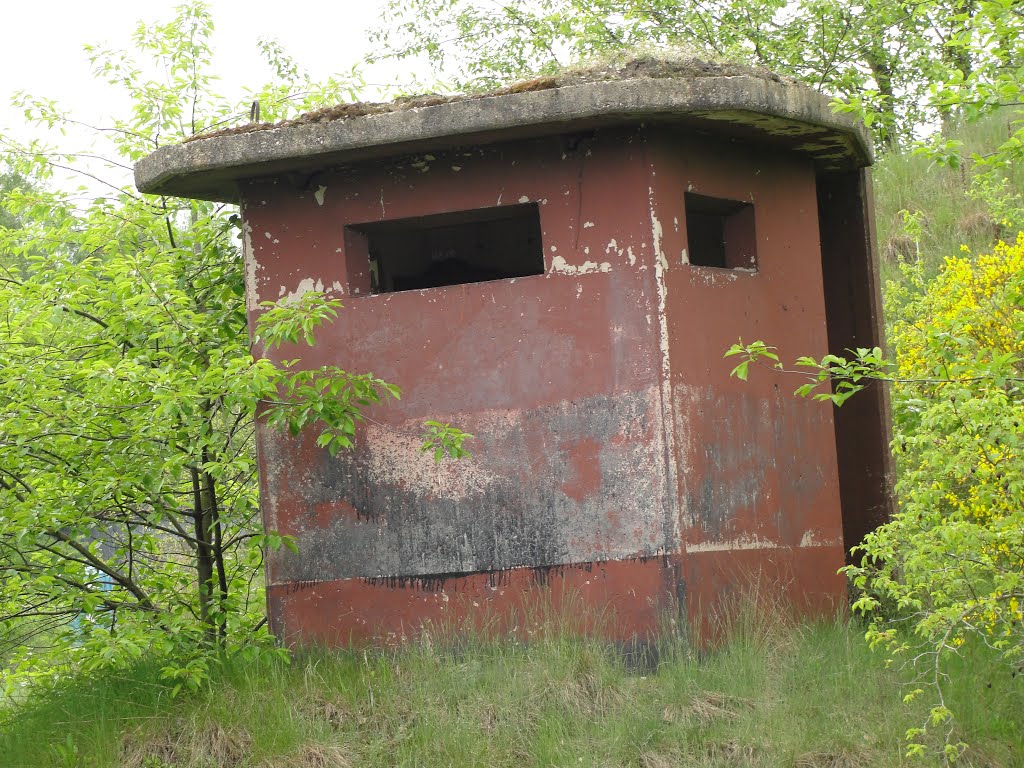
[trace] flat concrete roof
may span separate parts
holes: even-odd
[[[158,149],[135,164],[135,185],[145,193],[221,201],[237,201],[240,180],[290,172],[304,172],[362,161],[547,135],[563,134],[605,126],[645,123],[674,123],[685,129],[752,143],[778,147],[810,156],[822,171],[863,167],[872,163],[871,138],[864,124],[849,115],[832,113],[828,98],[800,84],[769,77],[743,74],[726,76],[646,77],[559,85],[539,79],[531,90],[506,89],[489,95],[413,100],[386,105],[350,105],[363,110],[336,108],[277,125],[244,126]]]

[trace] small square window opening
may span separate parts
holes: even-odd
[[[757,270],[754,206],[750,203],[689,193],[685,193],[685,202],[688,256],[691,265],[729,269]]]

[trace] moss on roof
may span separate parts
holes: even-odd
[[[554,74],[527,79],[496,89],[475,93],[438,94],[434,93],[400,97],[388,102],[360,102],[339,104],[312,111],[295,118],[276,122],[251,123],[200,134],[185,140],[194,141],[220,136],[256,132],[307,124],[325,123],[345,119],[533,91],[540,91],[588,83],[638,79],[690,79],[745,76],[798,86],[798,81],[778,75],[768,70],[740,63],[708,60],[669,50],[603,60],[577,67],[566,68]]]

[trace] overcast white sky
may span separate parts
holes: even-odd
[[[111,102],[111,89],[91,77],[89,62],[82,48],[85,43],[102,43],[115,48],[131,47],[131,36],[139,20],[164,22],[172,19],[177,0],[0,0],[0,16],[3,32],[0,42],[0,131],[23,139],[30,135],[20,113],[9,105],[11,94],[22,90],[55,100],[79,118],[95,124],[124,106]],[[222,79],[218,91],[227,98],[241,98],[243,84],[255,87],[266,80],[269,73],[262,68],[255,44],[260,37],[274,37],[318,79],[348,69],[368,51],[367,30],[377,25],[384,0],[208,0],[214,19],[215,70]],[[394,65],[366,73],[369,80],[401,80],[412,65]]]

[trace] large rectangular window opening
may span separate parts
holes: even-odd
[[[369,261],[370,292],[381,293],[413,290],[544,274],[544,266],[539,213],[537,204],[524,204],[368,223],[347,227],[365,238]]]
[[[689,193],[685,193],[685,203],[688,256],[691,265],[729,269],[757,270],[754,206],[750,203]]]

